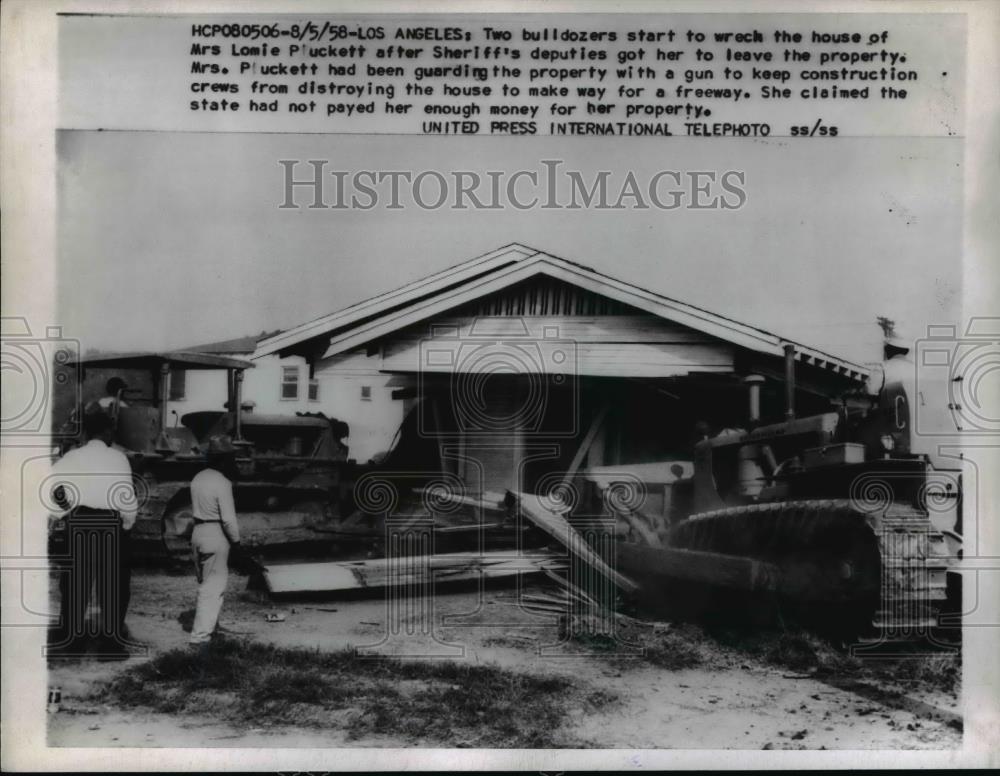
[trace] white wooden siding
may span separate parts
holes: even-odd
[[[733,367],[733,348],[693,330],[670,323],[651,315],[628,316],[559,317],[541,316],[437,319],[432,324],[408,328],[383,343],[381,369],[387,372],[463,373],[491,371],[599,376],[660,377],[683,375],[691,371],[730,371]]]

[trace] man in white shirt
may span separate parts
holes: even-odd
[[[232,482],[235,477],[235,448],[229,436],[220,435],[209,438],[206,467],[193,478],[190,489],[195,523],[191,539],[199,585],[196,609],[190,640],[191,645],[203,650],[207,649],[218,621],[228,580],[228,569],[231,562],[235,567],[246,566],[241,550],[239,528],[236,515]]]
[[[60,581],[61,602],[60,619],[54,643],[50,645],[49,653],[56,656],[79,657],[86,654],[88,635],[97,636],[99,657],[103,659],[126,659],[128,639],[125,618],[130,597],[131,566],[129,539],[138,511],[130,464],[123,453],[111,447],[113,431],[111,418],[100,408],[91,407],[84,413],[83,426],[87,441],[83,446],[70,451],[53,466],[51,479],[54,502],[60,506],[66,522],[67,556],[62,559]],[[102,613],[99,632],[93,634],[87,625],[86,616],[94,583]]]

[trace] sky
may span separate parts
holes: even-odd
[[[63,130],[58,135],[58,307],[65,334],[80,339],[83,349],[122,350],[174,348],[297,325],[515,241],[546,251],[637,285],[857,361],[874,361],[879,337],[875,316],[893,317],[906,337],[919,337],[928,324],[958,321],[961,306],[962,144],[961,138],[840,138],[827,140],[611,139],[560,137],[368,136]],[[658,170],[744,171],[747,203],[739,210],[421,210],[279,209],[285,188],[279,159],[328,159],[327,169],[435,171],[542,170],[542,160],[557,159],[589,180],[600,170],[612,170],[619,184],[627,169],[644,181]]]

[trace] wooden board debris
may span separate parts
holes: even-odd
[[[299,594],[332,592],[371,588],[380,589],[391,585],[412,584],[433,581],[457,581],[499,577],[564,569],[566,562],[544,551],[533,551],[516,554],[509,551],[496,551],[479,555],[462,553],[338,562],[272,564],[263,567],[263,579],[270,594]]]
[[[432,488],[416,487],[413,492],[422,495],[429,495],[434,499],[440,499],[443,503],[469,506],[493,513],[506,513],[507,509],[504,503],[504,495],[487,491],[478,496],[451,493],[445,488]]]
[[[544,569],[545,575],[562,586],[562,588],[568,599],[576,603],[580,603],[592,606],[600,605],[595,599],[566,578],[549,569]]]
[[[511,497],[515,499],[523,515],[553,538],[558,541],[593,570],[611,582],[623,592],[632,593],[639,589],[637,584],[611,567],[595,552],[591,549],[585,540],[564,517],[548,508],[537,495],[511,492]]]

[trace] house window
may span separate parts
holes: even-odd
[[[361,385],[361,399],[365,401],[371,401],[372,397],[371,390],[371,386],[365,385]]]
[[[169,400],[174,401],[184,400],[186,393],[186,370],[180,369],[175,369],[170,371],[169,380]]]
[[[317,378],[312,378],[309,380],[308,391],[308,397],[310,401],[318,401],[319,397],[319,382]]]
[[[283,400],[297,399],[299,395],[299,369],[296,365],[291,367],[282,367],[281,398]]]

